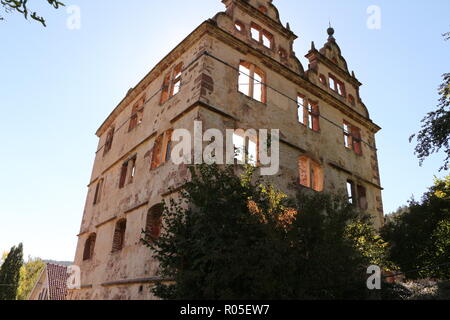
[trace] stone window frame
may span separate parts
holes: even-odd
[[[144,95],[133,105],[132,112],[130,119],[128,132],[130,132],[137,128],[142,122],[143,117],[144,107],[146,99],[146,95]]]
[[[237,31],[238,32],[242,34],[246,34],[246,27],[244,23],[239,20],[236,20],[234,24],[235,28]],[[241,30],[237,29],[240,28]]]
[[[329,88],[335,92],[340,96],[345,98],[346,96],[346,92],[345,83],[337,78],[337,77],[330,73],[329,74]]]
[[[177,64],[165,75],[162,86],[161,91],[160,105],[162,105],[173,97],[177,95],[181,90],[182,84],[183,62]]]
[[[266,104],[267,99],[266,74],[263,70],[252,63],[247,61],[241,60],[239,65],[238,78],[238,91],[251,99],[261,103]],[[260,99],[255,98],[255,86],[261,86],[261,95]],[[246,68],[251,73],[247,74],[241,71],[241,67]],[[248,90],[244,91],[240,86],[248,86]],[[242,78],[248,81],[248,83],[241,83]],[[262,80],[260,81],[255,78],[255,74]]]
[[[162,229],[162,218],[164,210],[163,204],[157,204],[149,209],[146,216],[145,233],[145,241],[152,242],[156,240],[160,237]]]
[[[275,48],[275,39],[273,34],[262,27],[258,24],[254,22],[251,22],[249,31],[250,33],[250,39],[255,42],[259,44],[264,46],[266,48],[272,50]],[[253,30],[257,31],[258,39],[254,38]],[[270,43],[268,47],[265,43],[265,38]]]
[[[114,141],[115,128],[113,125],[109,130],[107,134],[104,146],[104,150],[103,155],[104,156],[109,153],[109,152],[112,148],[113,141]]]
[[[104,178],[101,178],[97,184],[96,185],[94,196],[93,204],[94,206],[100,203],[101,201],[103,189],[104,183]]]
[[[91,233],[87,239],[86,239],[84,248],[83,253],[83,261],[87,261],[92,259],[94,254],[95,245],[97,236],[96,233]]]
[[[113,237],[112,249],[112,253],[114,253],[122,251],[125,246],[125,241],[127,225],[127,220],[128,219],[125,218],[121,219],[116,222]]]
[[[152,153],[150,170],[154,170],[158,168],[165,163],[170,161],[170,153],[172,149],[172,140],[173,128],[167,130],[163,133],[158,136],[155,141]]]
[[[353,179],[348,179],[346,183],[347,185],[347,196],[349,200],[349,203],[358,208],[364,211],[367,211],[369,206],[368,207],[367,192],[367,188],[360,183],[356,183]]]
[[[298,92],[297,97],[297,118],[299,123],[314,132],[320,132],[320,109],[318,101],[313,101],[309,99],[304,95]],[[299,102],[303,99],[303,103]]]
[[[137,154],[135,154],[135,155],[131,157],[123,163],[120,173],[119,188],[119,189],[123,189],[126,186],[133,183],[136,175],[137,158]]]
[[[355,126],[348,122],[349,121],[344,120],[343,123],[344,143],[344,147],[345,145],[346,149],[354,151],[358,156],[362,156],[363,155],[362,140],[362,132],[360,128]]]
[[[325,179],[323,166],[318,162],[314,160],[310,157],[306,155],[303,155],[298,158],[298,163],[299,181],[300,185],[306,188],[313,190],[317,192],[324,192],[324,183]]]

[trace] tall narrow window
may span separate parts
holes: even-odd
[[[174,67],[165,77],[163,83],[160,104],[164,104],[168,99],[176,95],[180,92],[182,83],[182,73],[183,63],[180,63]]]
[[[136,162],[137,156],[134,156],[125,162],[122,166],[120,175],[119,188],[121,188],[125,187],[125,185],[133,183],[136,173]]]
[[[163,135],[160,135],[155,141],[155,145],[154,143],[152,158],[151,169],[156,169],[161,163],[161,153],[163,141]]]
[[[237,22],[236,20],[235,25],[236,30],[242,33],[244,33],[245,29],[245,27],[243,23],[238,21]]]
[[[136,128],[137,126],[141,124],[143,116],[144,105],[145,101],[145,97],[143,97],[133,106],[132,110],[132,114],[130,118],[129,131],[129,132]]]
[[[171,96],[174,96],[180,92],[181,86],[182,67],[184,65],[181,63],[174,68],[172,84],[172,89]]]
[[[368,205],[366,188],[360,185],[359,184],[357,188],[358,198],[358,204],[360,209],[362,210],[366,210],[368,209]]]
[[[171,75],[170,73],[165,76],[162,87],[162,92],[161,97],[160,104],[164,104],[169,98],[170,82]]]
[[[112,127],[108,132],[105,143],[104,148],[104,155],[105,155],[111,150],[114,136],[114,127]]]
[[[116,223],[113,240],[112,252],[122,251],[121,250],[123,249],[125,242],[125,238],[126,226],[127,222],[124,218]]]
[[[347,184],[347,194],[349,202],[349,203],[354,204],[355,204],[356,196],[356,192],[354,182],[350,180],[348,180],[346,186]]]
[[[128,171],[128,162],[125,162],[122,166],[120,174],[119,187],[119,188],[123,188],[124,187],[126,183],[126,179]]]
[[[263,31],[262,34],[262,40],[261,40],[263,45],[268,48],[271,49],[273,48],[273,35],[266,31]]]
[[[253,23],[252,23],[250,31],[251,31],[251,35],[252,39],[253,39],[259,42],[261,37],[261,27]]]
[[[235,160],[237,160],[239,164],[248,164],[253,166],[257,166],[258,162],[258,146],[257,135],[255,134],[246,135],[244,131],[239,130],[233,134],[233,142],[235,150]]]
[[[344,144],[346,148],[351,149],[352,147],[351,127],[348,123],[347,123],[345,121],[343,126],[344,132]]]
[[[359,128],[353,127],[352,126],[351,133],[352,131],[353,143],[353,149],[357,155],[362,155],[362,146],[361,131]]]
[[[247,62],[241,62],[239,69],[239,92],[240,92],[260,102],[265,103],[265,97],[266,93],[265,86],[265,75],[263,71],[252,64]]]
[[[96,205],[99,203],[100,203],[101,199],[102,191],[103,187],[104,179],[100,179],[96,186],[94,198],[94,200],[93,204]]]
[[[304,96],[298,95],[297,101],[298,111],[298,119],[299,123],[304,124],[305,124],[305,115],[306,105],[305,107],[306,100]]]
[[[153,241],[159,238],[161,234],[162,222],[163,207],[162,204],[158,204],[150,209],[147,214],[145,233],[147,241]]]
[[[297,101],[298,109],[298,122],[306,126],[310,129],[317,132],[320,131],[320,116],[319,107],[317,103],[309,102],[303,95],[298,95]]]
[[[83,255],[83,261],[90,260],[93,256],[95,246],[96,238],[96,234],[94,233],[90,235],[86,241],[85,244]]]
[[[353,150],[356,154],[361,155],[363,154],[362,145],[362,141],[361,130],[345,121],[344,122],[343,128],[344,132],[344,143],[346,148]]]
[[[300,184],[305,187],[312,189],[318,192],[322,192],[324,187],[324,177],[323,170],[320,164],[305,156],[301,156],[299,160],[299,170]]]
[[[165,153],[164,160],[166,162],[170,161],[171,157],[172,147],[172,136],[173,132],[172,130],[168,130],[165,134],[165,150],[164,155]]]

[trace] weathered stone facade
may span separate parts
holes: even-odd
[[[299,160],[303,156],[322,168],[319,176],[324,180],[319,189],[329,192],[345,193],[350,180],[354,189],[353,199],[372,215],[375,226],[380,227],[383,222],[383,209],[375,137],[380,128],[370,120],[369,114],[359,95],[360,82],[350,73],[330,27],[328,40],[322,49],[316,50],[314,43],[306,56],[310,63],[306,72],[293,51],[294,33],[280,22],[279,15],[271,0],[223,0],[227,10],[202,24],[160,62],[119,104],[98,130],[97,135],[100,139],[81,227],[75,262],[81,269],[81,289],[70,291],[70,299],[153,299],[150,289],[157,279],[157,263],[153,261],[149,249],[140,243],[141,232],[148,224],[148,213],[165,198],[172,195],[169,189],[177,189],[189,176],[187,165],[177,166],[164,159],[171,130],[182,129],[193,131],[195,119],[203,121],[203,129],[280,129],[280,174],[270,177],[280,189],[292,194],[300,187]],[[239,82],[239,66],[244,62],[259,69],[265,84],[261,90],[263,97],[251,98],[242,92]],[[311,112],[307,111],[306,124],[299,123],[298,97],[302,97],[314,106]],[[311,184],[316,178],[314,171],[305,181]],[[345,135],[344,122],[348,127],[349,135]]]

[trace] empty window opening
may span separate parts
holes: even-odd
[[[343,128],[344,134],[344,144],[347,149],[353,150],[356,154],[361,155],[363,154],[362,145],[362,143],[361,130],[345,121],[344,122]]]
[[[317,103],[313,103],[309,101],[302,95],[298,95],[297,101],[298,109],[298,122],[306,126],[310,129],[317,132],[320,131],[320,118],[319,107]]]
[[[235,160],[240,164],[248,164],[254,166],[256,166],[258,162],[258,144],[256,135],[246,136],[243,130],[239,130],[233,134],[233,142],[235,150]]]
[[[94,201],[93,203],[94,205],[99,204],[101,200],[102,190],[103,189],[104,179],[100,179],[96,186],[94,197]]]
[[[170,130],[165,133],[165,153],[164,160],[165,162],[169,162],[171,158],[172,146],[172,136],[173,132],[174,131]]]
[[[256,40],[256,41],[260,42],[261,36],[261,28],[255,24],[252,24],[251,27],[251,35],[252,39]]]
[[[273,47],[274,42],[274,38],[272,34],[266,30],[265,30],[260,26],[254,23],[252,23],[250,28],[251,38],[261,44],[270,49],[274,48]]]
[[[94,233],[90,235],[86,241],[85,244],[83,255],[83,261],[85,261],[90,260],[93,256],[95,246],[96,238],[96,234]]]
[[[136,161],[137,157],[135,156],[131,158],[125,162],[122,166],[120,175],[119,188],[121,188],[125,187],[125,185],[133,183],[136,173]]]
[[[153,149],[152,159],[151,166],[151,170],[155,169],[164,163],[170,161],[171,157],[172,149],[172,138],[173,130],[171,129],[165,132],[165,133],[160,135],[155,141]]]
[[[273,43],[273,35],[265,31],[263,31],[262,34],[262,44],[266,47],[270,49],[272,49]]]
[[[129,130],[130,132],[142,123],[145,100],[145,97],[143,97],[133,106],[132,110],[132,114],[130,119]]]
[[[345,97],[345,86],[343,82],[337,79],[337,78],[330,74],[329,77],[329,88],[336,92],[341,96]]]
[[[236,30],[242,33],[245,31],[245,27],[243,23],[238,21],[237,22],[236,20],[235,25]]]
[[[265,103],[266,96],[265,81],[265,73],[254,65],[250,63],[246,62],[242,62],[239,67],[239,76],[238,80],[239,82],[238,87],[240,92],[260,102]]]
[[[163,206],[162,204],[158,204],[150,209],[147,214],[145,233],[146,239],[148,241],[153,241],[157,240],[160,236],[161,234],[162,224]]]
[[[349,203],[354,204],[355,204],[356,197],[355,192],[356,194],[355,186],[353,182],[354,181],[348,180],[346,186],[347,184],[347,195]]]
[[[122,219],[116,223],[113,240],[113,244],[112,251],[113,252],[121,251],[124,248],[125,240],[126,225],[127,223],[125,219]]]
[[[168,99],[176,95],[180,92],[182,83],[182,73],[183,63],[180,63],[174,67],[165,77],[163,83],[160,104],[165,103]]]
[[[323,170],[320,164],[316,162],[308,157],[303,156],[299,158],[299,170],[300,184],[305,187],[309,188],[318,192],[322,192],[324,187],[324,177]]]

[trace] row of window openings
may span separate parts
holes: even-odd
[[[309,188],[318,192],[322,192],[324,188],[324,174],[321,165],[308,157],[303,156],[299,158],[299,166],[300,184],[305,187]],[[153,241],[158,239],[161,233],[163,206],[158,204],[148,211],[146,219],[145,232],[145,241]],[[357,185],[351,180],[347,180],[347,189],[349,202],[363,210],[368,210],[367,192],[366,188],[361,185]],[[116,223],[113,239],[112,248],[112,252],[117,252],[123,249],[125,242],[125,237],[127,222],[125,218]],[[93,256],[96,239],[96,233],[90,235],[86,241],[83,254],[83,260],[90,260]]]
[[[346,95],[345,83],[339,80],[334,76],[330,74],[329,77],[328,84],[329,88],[339,94],[340,96],[345,97]],[[354,106],[356,105],[356,101],[353,95],[349,94],[348,96],[348,100],[351,105]],[[326,77],[322,74],[319,76],[319,80],[323,85],[327,86],[327,81]]]
[[[235,159],[240,163],[245,163],[256,166],[258,163],[258,144],[257,139],[252,139],[244,137],[235,133],[233,136],[233,142],[235,150]],[[151,170],[157,169],[160,165],[170,160],[172,149],[172,130],[168,130],[156,139],[152,154],[151,166]],[[299,111],[298,109],[299,122],[314,131],[320,131],[319,120],[319,113],[318,106],[310,104],[303,98],[299,96]],[[321,191],[322,187],[320,181],[321,174],[319,173],[320,166],[313,162],[303,162],[300,171],[302,177],[301,184],[317,191]],[[362,149],[361,130],[344,121],[344,144],[347,149],[352,150],[358,155],[362,155]],[[133,183],[136,175],[136,155],[125,162],[122,166],[120,174],[119,188],[125,187],[125,185]],[[94,197],[94,206],[100,202],[104,181],[103,178],[97,184]],[[306,103],[307,107],[303,107]]]
[[[162,164],[170,160],[172,149],[172,130],[169,130],[156,139],[152,154],[151,167],[151,171],[157,168]],[[255,165],[257,164],[257,143],[251,140],[246,141],[244,137],[234,134],[233,137],[233,141],[235,149],[235,159],[241,163],[245,163]],[[135,156],[123,163],[120,173],[119,188],[123,188],[127,185],[133,183],[136,175],[136,166],[137,156]],[[93,204],[96,205],[100,203],[104,184],[104,180],[102,177],[96,185]]]
[[[160,237],[162,226],[162,221],[163,205],[157,205],[148,211],[146,219],[145,232],[145,240],[149,242],[157,239]],[[121,219],[116,223],[113,236],[112,245],[112,253],[121,251],[124,247],[125,243],[125,238],[127,226],[127,219]],[[83,261],[89,260],[93,257],[97,235],[93,232],[88,238],[85,243],[83,254]]]
[[[182,70],[183,64],[181,63],[176,66],[168,73],[164,79],[163,85],[161,89],[162,93],[161,94],[160,104],[164,104],[168,100],[179,93],[181,89],[181,82]],[[132,114],[130,118],[129,127],[128,131],[130,132],[136,128],[141,124],[143,119],[144,106],[146,99],[144,95],[132,108]],[[104,148],[103,154],[105,155],[111,150],[115,132],[115,128],[113,126],[108,132]]]
[[[238,88],[240,92],[260,102],[266,103],[265,73],[253,64],[246,62],[242,62],[239,67],[239,83]],[[315,132],[320,131],[319,119],[320,115],[318,105],[310,102],[300,95],[298,98],[298,121]],[[182,64],[179,64],[167,75],[164,81],[161,97],[161,103],[163,103],[180,91],[181,83],[181,76]],[[146,97],[142,97],[139,101],[133,108],[130,120],[129,131],[133,130],[142,122],[143,112]],[[108,133],[104,149],[104,155],[111,150],[114,134],[114,127]],[[162,159],[155,159],[157,167]],[[348,147],[348,140],[346,137],[346,146]],[[332,83],[336,84],[339,83],[335,81]],[[337,88],[341,88],[340,84]],[[354,150],[358,153],[361,152]]]

